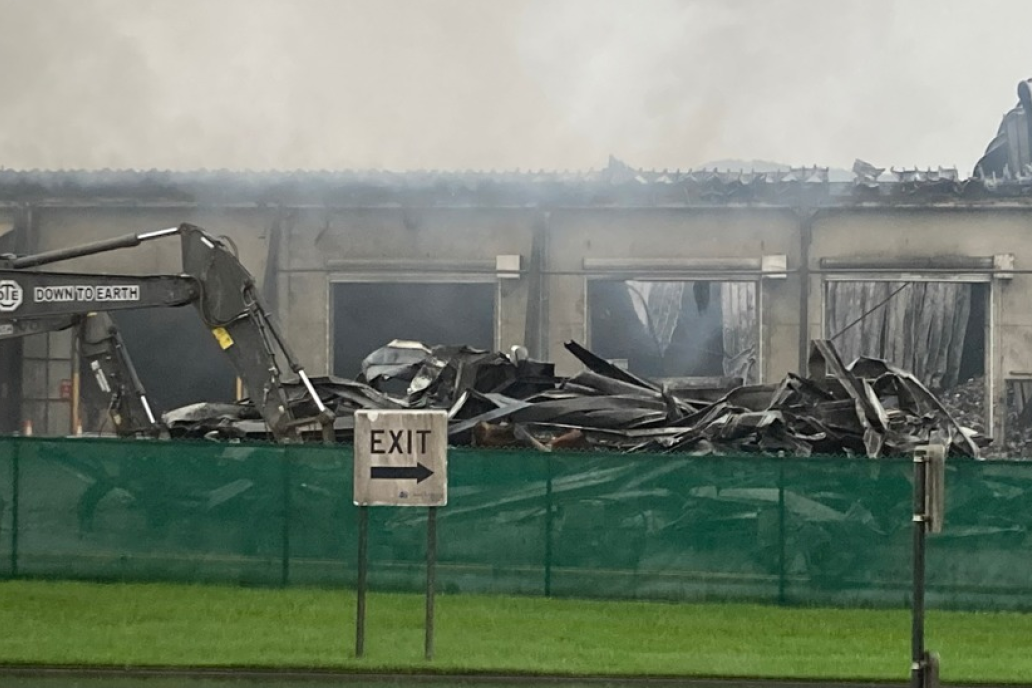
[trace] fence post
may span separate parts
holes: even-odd
[[[782,605],[786,604],[786,534],[785,491],[784,458],[779,458],[778,483],[778,603]]]
[[[17,578],[19,574],[18,568],[19,550],[20,512],[20,493],[21,489],[20,476],[20,447],[23,440],[15,439],[12,466],[12,527],[11,550],[11,578]]]
[[[545,454],[546,468],[546,502],[545,525],[545,570],[544,591],[546,598],[551,596],[552,561],[553,553],[553,460],[550,454]]]
[[[281,586],[285,587],[289,584],[290,566],[291,487],[290,448],[281,449],[281,502],[283,511],[281,541],[282,550],[281,573]]]

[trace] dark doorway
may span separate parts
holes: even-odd
[[[986,342],[990,289],[990,285],[983,283],[971,284],[971,300],[970,309],[959,372],[959,381],[963,383],[974,378],[985,376],[986,348]]]
[[[492,283],[367,283],[348,282],[333,284],[333,374],[351,379],[359,375],[361,362],[368,354],[395,339],[419,341],[428,346],[443,345],[465,345],[490,350],[494,348],[495,296],[496,286]]]

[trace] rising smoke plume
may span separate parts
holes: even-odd
[[[1032,53],[1025,36],[1032,4],[1022,1],[982,3],[947,0],[766,1],[444,0],[0,0],[0,94],[0,166],[11,168],[497,168],[585,168],[602,165],[610,153],[641,166],[688,167],[721,157],[849,167],[856,156],[884,165],[955,165],[969,170],[1014,99],[1014,84],[1032,74]]]

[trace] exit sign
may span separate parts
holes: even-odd
[[[441,410],[361,410],[355,412],[354,469],[354,503],[359,506],[376,505],[405,506],[444,506],[447,502],[447,443],[448,421],[446,412]]]

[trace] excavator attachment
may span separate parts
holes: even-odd
[[[87,365],[99,391],[108,401],[107,411],[115,433],[120,436],[159,436],[164,428],[155,416],[143,386],[132,363],[117,327],[109,315],[100,312],[83,315],[70,315],[6,321],[0,321],[0,339],[10,339],[76,328],[79,356]]]
[[[164,428],[155,416],[143,386],[129,357],[117,327],[106,313],[89,313],[80,322],[79,350],[82,360],[87,364],[98,387],[110,400],[108,414],[118,436],[148,435],[157,437]]]

